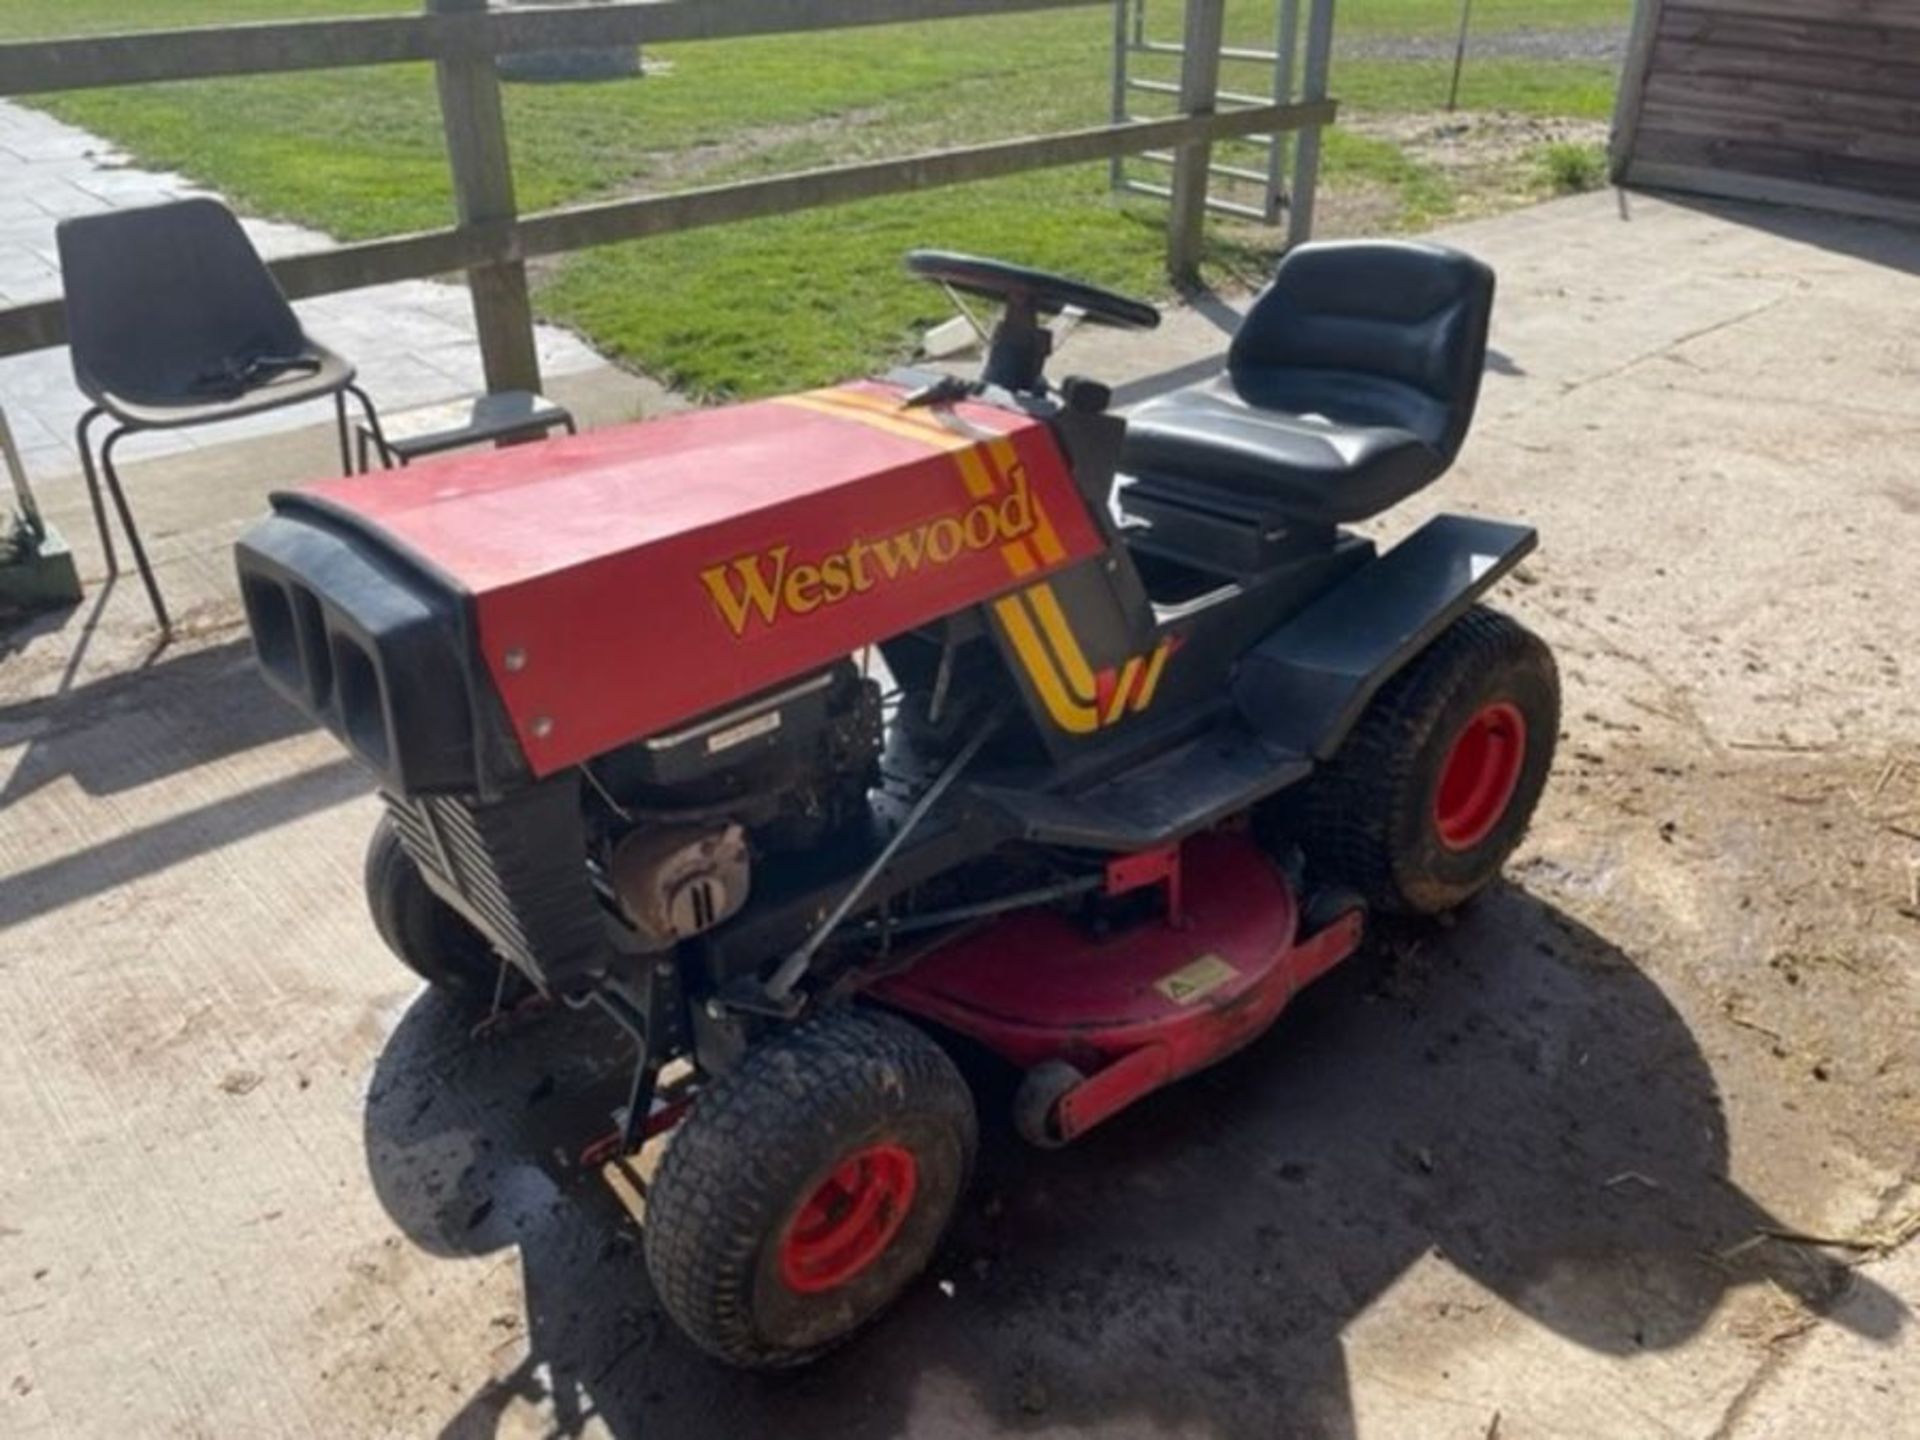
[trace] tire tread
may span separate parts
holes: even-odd
[[[790,1200],[777,1187],[818,1144],[818,1130],[795,1119],[821,1110],[823,1100],[861,1093],[876,1082],[921,1106],[933,1105],[962,1118],[964,1155],[970,1164],[976,1124],[971,1093],[946,1053],[920,1031],[896,1018],[867,1011],[835,1010],[812,1016],[749,1053],[738,1067],[709,1084],[669,1144],[648,1194],[645,1239],[648,1266],[657,1294],[676,1323],[703,1348],[731,1364],[762,1369],[802,1364],[827,1346],[796,1352],[766,1341],[756,1332],[749,1293],[769,1214]]]
[[[1394,832],[1395,819],[1420,781],[1421,762],[1435,729],[1463,689],[1484,683],[1487,674],[1527,672],[1544,681],[1552,700],[1552,720],[1558,732],[1558,676],[1549,648],[1511,616],[1477,605],[1450,624],[1431,645],[1382,687],[1333,757],[1286,808],[1289,831],[1303,849],[1314,872],[1356,889],[1376,912],[1391,914],[1428,913],[1455,905],[1463,897],[1420,885],[1402,873]],[[1525,823],[1505,828],[1492,870],[1497,871],[1525,833]],[[1537,783],[1532,794],[1517,793],[1514,802],[1530,815],[1539,793]],[[1556,733],[1544,737],[1549,759]]]

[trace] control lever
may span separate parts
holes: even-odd
[[[902,408],[919,408],[941,405],[949,405],[977,394],[979,389],[976,383],[955,375],[945,375],[911,392],[901,403]]]

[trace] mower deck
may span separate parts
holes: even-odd
[[[1265,1031],[1296,992],[1358,948],[1363,918],[1357,907],[1305,939],[1299,935],[1300,904],[1286,878],[1243,829],[1196,835],[1154,867],[1151,856],[1129,857],[1110,866],[1110,894],[1157,884],[1166,890],[1166,907],[1154,917],[1101,936],[1052,908],[1018,912],[955,940],[873,990],[884,1002],[972,1037],[1023,1069],[1063,1060],[1086,1078],[1061,1096],[1054,1119],[1060,1139],[1069,1140],[1149,1092],[1225,1057]]]

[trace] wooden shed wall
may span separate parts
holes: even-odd
[[[1614,176],[1623,183],[1786,202],[1920,221],[1920,0],[1640,0],[1617,108],[1613,149]]]

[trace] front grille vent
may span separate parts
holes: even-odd
[[[564,987],[603,967],[607,948],[605,922],[588,875],[577,779],[567,774],[528,788],[498,802],[485,805],[464,797],[432,796],[409,799],[383,796],[407,850],[422,867],[434,889],[468,917],[509,959],[550,986]]]

